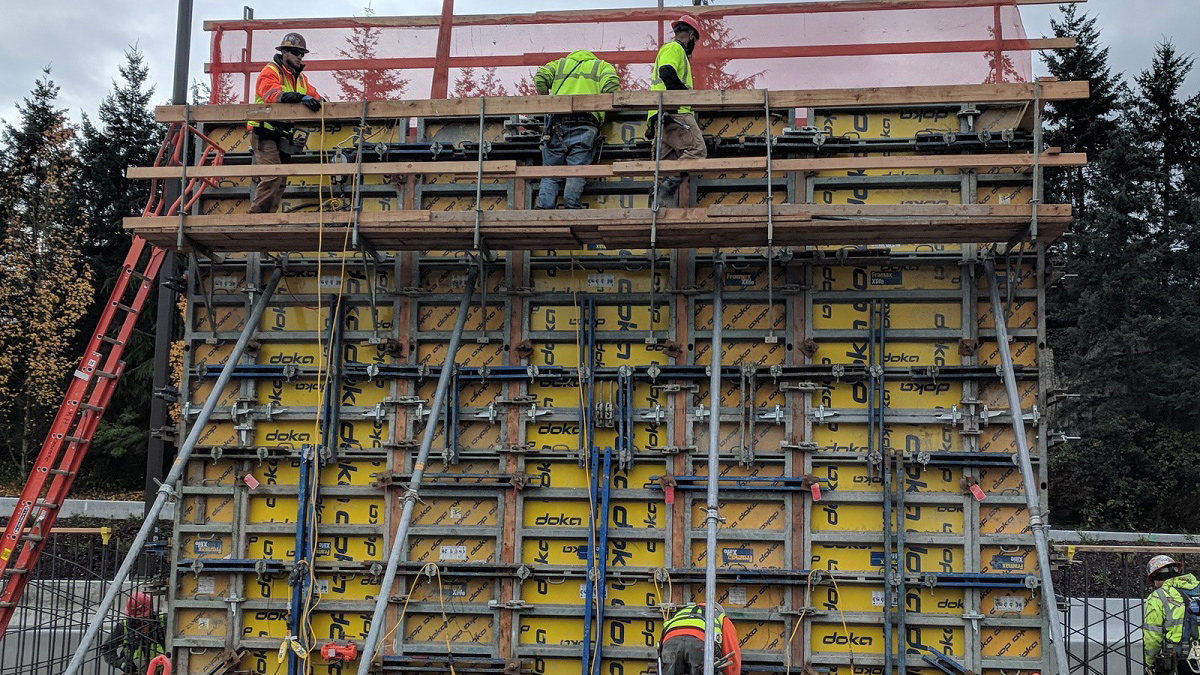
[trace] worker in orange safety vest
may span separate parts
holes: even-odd
[[[692,603],[683,607],[664,623],[659,648],[660,675],[704,675],[704,645],[706,624],[703,604]],[[715,605],[714,646],[718,669],[723,671],[724,675],[740,675],[742,661],[738,636],[733,624],[720,606]]]
[[[304,37],[298,33],[287,33],[276,48],[279,53],[259,72],[255,87],[255,104],[284,103],[298,103],[315,112],[320,110],[322,101],[320,94],[303,73],[303,59],[308,52]],[[303,151],[303,145],[295,139],[293,125],[284,123],[251,121],[246,124],[251,132],[251,149],[254,164],[275,164],[286,163],[291,155]],[[281,204],[287,177],[275,176],[257,178],[250,208],[250,213],[275,213]]]

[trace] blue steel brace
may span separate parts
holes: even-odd
[[[613,448],[608,446],[604,448],[603,469],[599,481],[601,492],[598,514],[600,518],[600,530],[598,535],[597,552],[596,606],[595,653],[591,675],[600,675],[603,660],[604,614],[607,586],[606,576],[608,557],[608,540],[611,476]]]
[[[590,480],[589,487],[589,533],[594,535],[597,527],[595,506],[598,500],[598,482],[599,460],[592,433],[595,398],[593,375],[595,368],[595,332],[594,299],[585,296],[581,301],[580,315],[581,329],[584,336],[581,359],[586,365],[587,406],[584,412],[584,423],[589,431],[584,436],[586,455],[588,459]],[[594,576],[597,566],[595,542],[590,535],[587,547],[587,571],[584,582],[585,613],[583,627],[581,674],[590,675],[593,648],[592,639],[592,625],[594,616],[595,582]],[[597,626],[598,633],[602,627]]]

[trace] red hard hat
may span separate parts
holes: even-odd
[[[128,616],[136,618],[146,618],[151,616],[153,602],[151,597],[146,593],[139,591],[134,591],[126,603],[125,612]]]
[[[699,21],[694,16],[688,15],[684,15],[672,23],[673,30],[678,30],[680,24],[686,25],[696,32],[698,36],[702,33],[701,32]]]

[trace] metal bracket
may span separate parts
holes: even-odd
[[[824,422],[827,418],[836,416],[840,414],[838,411],[831,410],[827,410],[823,404],[822,404],[810,414],[813,421],[819,424]]]
[[[757,419],[773,423],[779,425],[785,424],[788,412],[782,404],[776,404],[773,408],[758,414]]]

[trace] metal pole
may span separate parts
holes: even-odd
[[[177,275],[177,259],[175,254],[168,252],[165,256],[159,272],[160,283],[157,298],[152,390],[155,394],[151,399],[149,428],[151,432],[148,445],[145,485],[145,501],[149,504],[152,495],[157,488],[156,481],[163,477],[169,442],[164,436],[168,415],[168,402],[156,394],[169,386],[171,374],[170,355],[175,317],[175,291],[162,284],[161,280],[167,280]],[[171,103],[178,105],[187,104],[188,74],[192,9],[192,0],[179,0],[175,62]],[[167,181],[164,202],[170,204],[178,197],[179,185],[173,181]]]
[[[1038,488],[1035,481],[1022,412],[1009,345],[1005,314],[1000,299],[993,260],[985,260],[984,264],[995,322],[996,337],[1001,360],[1003,378],[1008,399],[1012,426],[1016,437],[1017,457],[1021,473],[1030,525],[1034,537],[1042,590],[1042,607],[1048,622],[1059,675],[1066,675],[1069,671],[1062,626],[1051,575],[1046,529],[1047,525],[1043,520]]]
[[[469,270],[464,293],[459,305],[455,327],[452,333],[433,399],[430,405],[428,418],[408,489],[405,493],[402,514],[395,534],[370,625],[370,629],[359,660],[358,675],[367,675],[374,655],[382,636],[386,610],[389,600],[425,469],[437,427],[437,423],[448,388],[458,349],[478,277],[478,269],[472,265]]]
[[[269,282],[255,303],[236,344],[233,348],[210,394],[191,428],[187,438],[181,447],[169,473],[157,491],[157,496],[132,544],[128,553],[96,610],[81,641],[63,675],[77,675],[102,623],[134,565],[168,498],[174,494],[173,485],[181,478],[188,460],[221,396],[245,348],[255,333],[266,307],[282,276],[282,268],[276,267]]]
[[[719,448],[719,428],[720,420],[723,312],[723,256],[717,251],[714,255],[714,284],[710,374],[709,441],[707,475],[705,603],[704,675],[715,675],[716,586],[716,565],[718,510]]]

